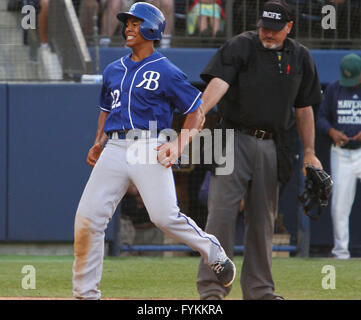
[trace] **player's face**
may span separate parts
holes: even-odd
[[[259,29],[259,37],[264,47],[268,49],[281,49],[285,40],[287,36],[290,32],[292,28],[293,24],[293,22],[288,22],[282,30],[278,31],[273,30],[261,27]]]
[[[131,16],[127,19],[125,32],[126,40],[126,46],[131,47],[138,46],[147,41],[148,40],[144,39],[140,32],[140,26],[142,22],[142,20]]]

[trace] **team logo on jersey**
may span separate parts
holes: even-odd
[[[138,88],[143,86],[143,88],[149,90],[153,91],[158,89],[159,85],[159,83],[158,81],[160,77],[160,73],[153,71],[147,71],[143,73],[143,80],[137,85],[135,86]]]

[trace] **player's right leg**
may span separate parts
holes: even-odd
[[[129,179],[127,175],[127,166],[125,158],[125,148],[122,147],[122,141],[118,140],[109,140],[101,155],[92,171],[79,203],[75,218],[74,231],[74,253],[73,276],[73,297],[79,299],[100,299],[100,294],[99,287],[102,271],[104,251],[104,232],[120,200],[126,192],[129,185]]]

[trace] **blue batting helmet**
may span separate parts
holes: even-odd
[[[128,12],[122,12],[117,14],[117,18],[123,23],[122,33],[125,38],[125,25],[127,20],[129,16],[133,16],[144,21],[140,24],[140,30],[141,34],[145,39],[150,40],[161,40],[165,27],[166,22],[163,13],[156,7],[148,3],[143,2],[139,2],[132,5]]]

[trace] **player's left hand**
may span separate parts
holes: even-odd
[[[181,153],[181,150],[179,150],[178,141],[176,138],[175,140],[171,142],[165,143],[154,149],[158,151],[158,154],[157,158],[159,163],[167,168],[171,167],[171,166],[177,162],[179,157]]]
[[[303,167],[302,171],[304,175],[305,177],[306,175],[306,167],[311,166],[313,166],[320,169],[324,169],[323,168],[321,163],[314,153],[314,152],[309,151],[311,152],[305,152],[304,157]]]

